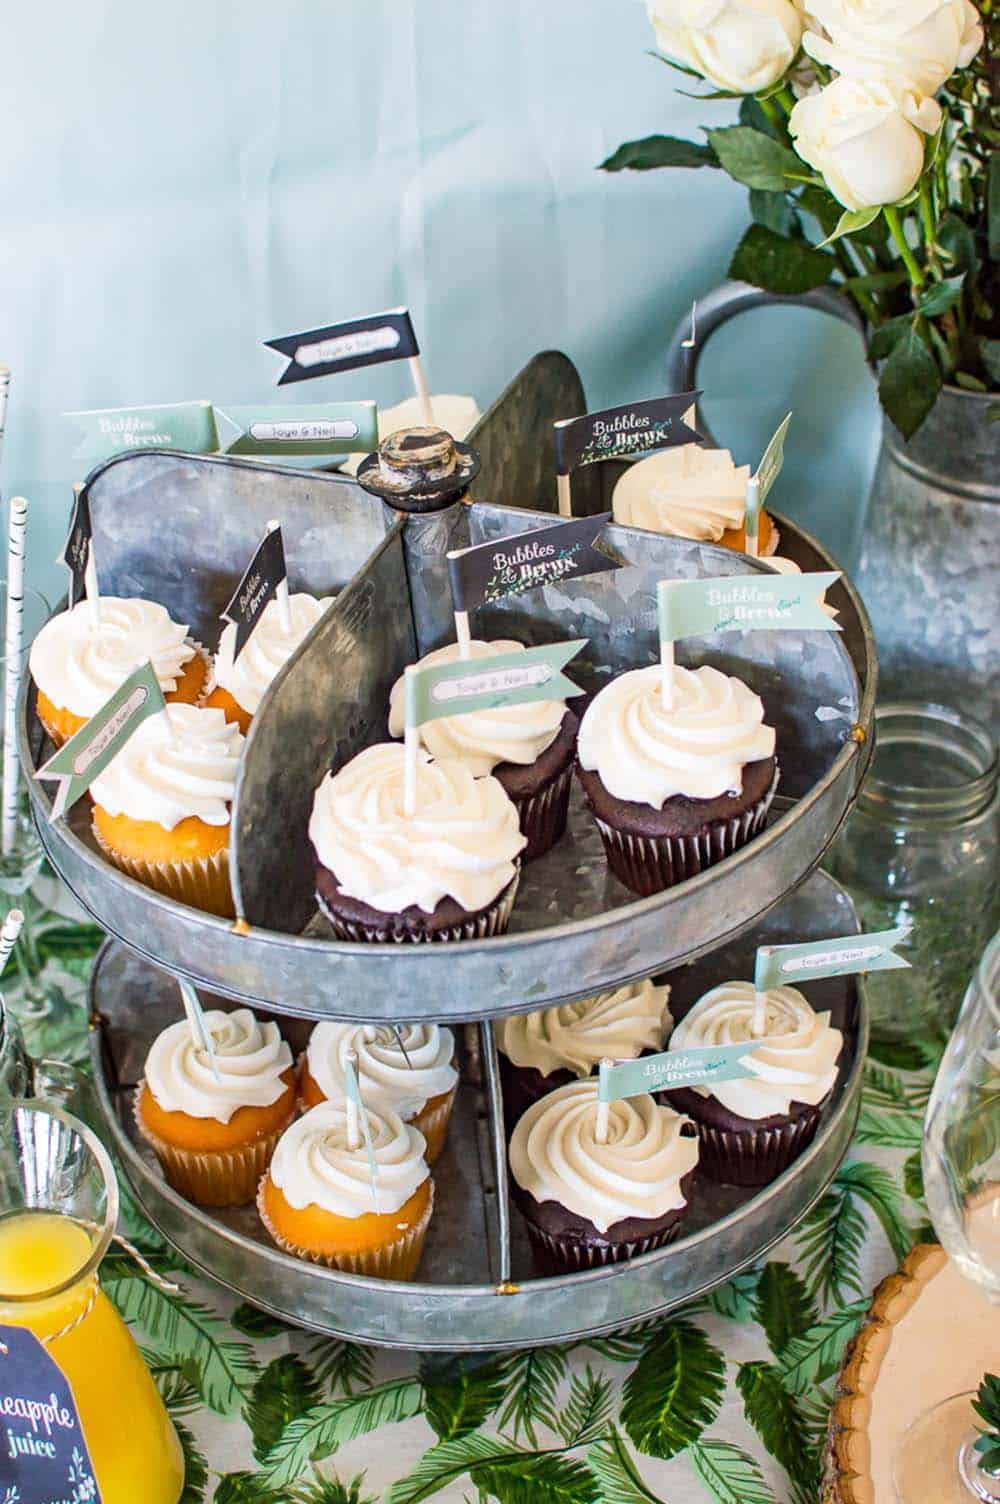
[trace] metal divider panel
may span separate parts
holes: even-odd
[[[350,478],[217,456],[195,456],[172,451],[140,450],[113,458],[93,471],[87,480],[100,588],[103,594],[146,598],[160,603],[204,645],[214,650],[222,630],[221,614],[273,517],[281,522],[291,590],[323,597],[343,587],[384,539],[391,524],[379,503]]]
[[[340,766],[366,746],[386,739],[390,687],[416,653],[402,542],[402,524],[398,522],[271,684],[251,724],[237,782],[231,830],[230,867],[238,909],[250,923],[269,930],[298,935],[315,911],[313,853],[306,833],[315,790],[330,767]]]
[[[658,580],[770,573],[766,565],[727,549],[611,524],[602,537],[630,567],[529,591],[473,613],[471,624],[475,637],[512,637],[528,645],[580,637],[590,638],[588,647],[566,670],[587,692],[595,692],[623,671],[659,661],[656,591]],[[861,689],[849,654],[837,633],[758,630],[687,639],[677,644],[677,662],[692,668],[707,663],[744,681],[764,700],[767,723],[776,728],[781,797],[800,798],[830,770],[859,716]],[[470,509],[471,540],[477,544],[547,525],[545,515],[481,504]]]

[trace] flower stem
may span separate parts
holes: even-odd
[[[787,115],[790,116],[797,102],[789,86],[785,84],[777,92],[776,97]]]
[[[942,280],[943,272],[936,245],[937,226],[931,187],[928,180],[925,176],[920,183],[920,196],[919,201],[925,251],[928,265],[935,280]]]
[[[771,123],[782,136],[787,139],[787,132],[785,118],[773,103],[771,98],[757,100],[761,108]]]
[[[915,306],[918,302],[925,286],[923,273],[907,240],[898,210],[895,206],[883,206],[883,213],[891,233],[896,243],[909,276]]]

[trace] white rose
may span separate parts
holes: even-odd
[[[800,100],[790,115],[789,128],[800,156],[823,176],[831,192],[846,209],[854,211],[896,203],[913,189],[922,174],[924,163],[924,143],[920,132],[932,134],[940,123],[941,111],[936,102],[878,81],[868,82],[841,77],[826,86],[818,95]]]
[[[663,52],[698,71],[720,88],[740,94],[754,93],[775,84],[784,74],[799,49],[802,29],[801,14],[792,0],[647,0],[648,13]]]
[[[812,58],[844,75],[857,79],[897,82],[921,94],[933,95],[959,66],[967,66],[983,43],[983,31],[978,10],[971,0],[809,0],[803,47]]]

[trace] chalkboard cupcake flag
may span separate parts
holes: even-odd
[[[571,474],[578,468],[601,460],[629,457],[689,443],[701,444],[702,438],[686,423],[686,414],[695,406],[702,392],[694,391],[646,400],[585,414],[556,422],[554,428],[559,513],[565,517],[572,517]]]

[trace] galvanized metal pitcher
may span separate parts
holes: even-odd
[[[987,721],[1000,719],[1000,424],[991,421],[991,409],[1000,414],[1000,398],[946,386],[921,430],[908,442],[884,417],[882,443],[865,525],[857,584],[875,628],[883,696],[942,701],[968,709]],[[729,282],[714,290],[696,306],[694,339],[688,318],[677,328],[668,353],[668,382],[673,391],[694,387],[698,356],[711,334],[735,315],[755,307],[786,303],[815,308],[853,325],[863,337],[862,323],[849,301],[828,288],[799,297],[777,298],[744,283]]]

